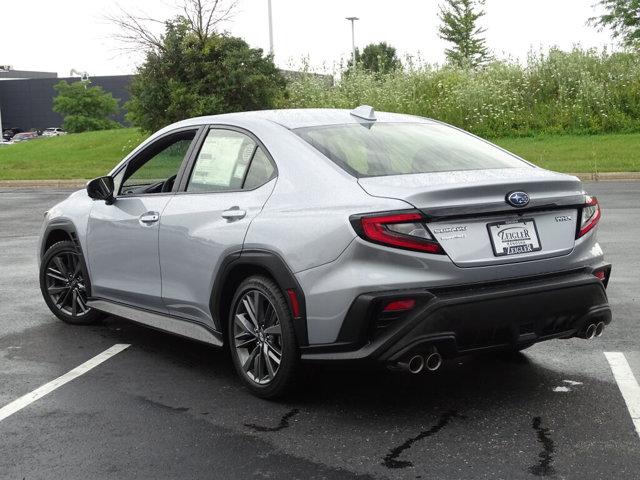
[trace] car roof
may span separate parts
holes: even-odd
[[[341,109],[282,109],[278,110],[268,110],[233,113],[199,117],[186,120],[173,125],[182,127],[194,125],[224,123],[241,125],[250,120],[254,121],[260,120],[273,122],[290,129],[341,124],[354,124],[363,122],[363,119],[352,114],[353,110]],[[381,122],[408,123],[430,123],[433,121],[426,118],[416,116],[386,112],[375,112],[376,121]]]

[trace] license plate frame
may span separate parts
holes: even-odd
[[[542,245],[534,218],[519,218],[514,220],[507,220],[496,222],[491,222],[486,225],[494,256],[500,257],[527,254],[536,252],[542,250]]]

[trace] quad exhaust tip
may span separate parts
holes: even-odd
[[[605,327],[605,323],[601,321],[595,327],[595,337],[601,337],[604,331]]]
[[[594,338],[596,335],[596,331],[597,327],[595,323],[590,323],[587,327],[584,333],[584,338],[589,340]]]

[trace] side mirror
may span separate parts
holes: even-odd
[[[112,177],[108,176],[104,176],[91,180],[87,185],[87,192],[89,197],[95,200],[104,200],[108,204],[112,204],[114,200],[114,182]]]

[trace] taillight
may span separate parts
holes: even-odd
[[[585,204],[581,210],[581,221],[576,238],[579,238],[583,236],[595,227],[598,223],[601,217],[601,210],[597,198],[588,196]]]
[[[443,250],[427,229],[424,223],[425,219],[423,215],[417,212],[409,212],[405,213],[379,214],[352,217],[351,221],[357,233],[363,238],[372,242],[387,246],[436,254],[444,254]]]

